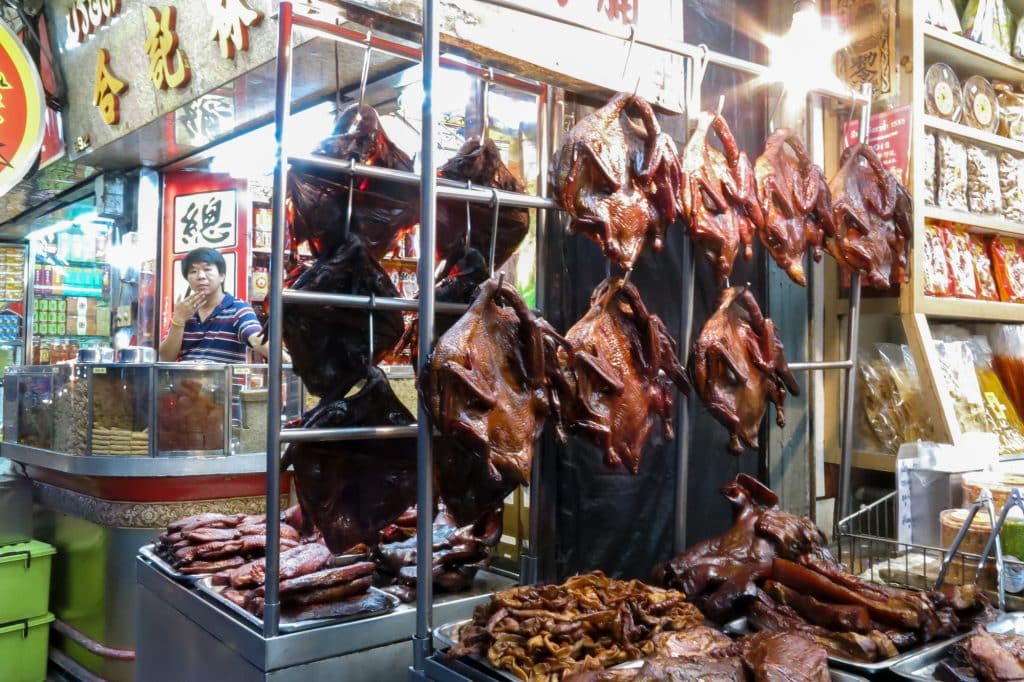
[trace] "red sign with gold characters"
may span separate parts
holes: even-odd
[[[5,195],[9,189],[23,178],[34,164],[42,142],[44,126],[45,100],[39,74],[31,58],[17,36],[6,24],[0,21],[0,196]]]

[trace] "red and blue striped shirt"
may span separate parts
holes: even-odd
[[[196,362],[244,363],[246,359],[246,351],[249,347],[248,338],[262,329],[254,310],[249,304],[226,293],[223,300],[206,319],[201,321],[197,312],[186,322],[183,331],[181,348],[177,361]]]

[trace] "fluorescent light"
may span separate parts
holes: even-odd
[[[839,30],[831,18],[822,19],[814,2],[803,0],[795,3],[790,29],[784,36],[767,36],[764,41],[770,52],[770,68],[769,79],[783,85],[790,106],[802,107],[807,93],[813,88],[846,89],[844,85],[835,73],[833,60],[836,52],[848,44],[849,38]]]

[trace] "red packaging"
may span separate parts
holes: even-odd
[[[949,266],[951,290],[953,296],[972,299],[977,297],[977,284],[973,258],[970,250],[969,233],[962,227],[944,230],[944,235]]]
[[[943,234],[946,230],[941,225],[929,222],[926,228],[923,257],[924,285],[924,294],[932,296],[949,296],[951,292],[949,269]]]
[[[1016,240],[1006,237],[994,237],[991,242],[991,254],[993,265],[993,269],[1001,301],[1020,303],[1024,301],[1024,252]]]
[[[974,264],[978,295],[978,299],[999,301],[999,293],[993,270],[993,266],[987,241],[984,237],[974,234],[970,234],[970,248]]]

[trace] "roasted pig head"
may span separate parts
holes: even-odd
[[[834,237],[828,240],[827,248],[840,264],[853,272],[859,272],[872,287],[882,289],[907,281],[907,268],[909,244],[912,238],[912,202],[905,189],[888,170],[884,168],[874,151],[868,145],[858,144],[846,149],[840,160],[840,169],[830,183],[833,202]]]
[[[799,388],[786,362],[782,344],[771,320],[764,317],[753,296],[746,287],[732,287],[723,292],[717,311],[707,320],[694,346],[691,370],[695,387],[711,414],[732,433],[728,449],[735,454],[742,452],[744,446],[754,449],[758,448],[758,431],[769,401],[776,405],[777,423],[784,426],[783,404],[787,390],[795,395],[799,395]]]
[[[650,105],[638,96],[620,93],[604,106],[577,123],[567,134],[552,164],[550,176],[554,196],[572,218],[571,229],[584,234],[599,244],[608,258],[625,269],[631,269],[649,238],[655,251],[662,249],[666,229],[681,211],[679,193],[681,174],[677,150],[671,138],[662,132]]]
[[[314,525],[320,531],[327,546],[338,554],[359,543],[375,544],[380,531],[400,517],[416,500],[417,463],[415,437],[384,440],[359,440],[327,443],[301,442],[290,444],[282,460],[282,467],[294,467],[297,495],[301,506],[304,523]],[[305,416],[302,423],[303,428],[331,428],[365,426],[403,426],[413,424],[416,420],[395,395],[382,371],[371,366],[363,386],[352,396],[328,402],[323,401]],[[311,532],[312,528],[303,528],[304,534]]]
[[[813,163],[799,138],[787,129],[779,129],[767,139],[765,151],[755,162],[755,173],[764,219],[758,230],[760,239],[778,265],[783,268],[796,283],[805,286],[804,255],[810,249],[815,261],[820,261],[825,235],[833,233],[831,194],[820,167]]]
[[[356,177],[353,182],[353,197],[349,197],[350,180],[347,174],[312,166],[300,161],[294,163],[288,180],[287,209],[290,220],[294,251],[297,244],[308,241],[315,256],[330,253],[344,239],[346,218],[351,200],[351,217],[348,230],[359,235],[372,255],[378,260],[392,250],[401,235],[412,228],[418,220],[418,190],[414,187],[386,180]],[[371,106],[353,105],[340,114],[332,135],[321,142],[312,153],[343,161],[406,171],[413,171],[413,161],[387,137],[377,113]]]
[[[446,261],[446,272],[463,257],[467,246],[475,249],[489,259],[495,211],[497,211],[497,232],[493,267],[497,269],[513,254],[528,233],[530,221],[529,210],[522,208],[493,206],[475,203],[469,205],[468,212],[465,201],[439,200],[437,211],[437,238],[436,250],[438,258]],[[498,148],[492,140],[474,138],[467,141],[453,157],[438,170],[438,176],[463,183],[469,181],[475,185],[519,193],[525,192],[525,186],[503,163]]]
[[[540,326],[513,286],[501,278],[485,281],[466,314],[440,338],[419,379],[420,396],[441,437],[434,442],[441,496],[449,512],[459,524],[470,523],[501,505],[502,499],[518,485],[528,483],[535,444],[550,408],[544,366],[544,348]]]
[[[672,438],[673,383],[682,391],[688,391],[684,368],[678,362],[676,345],[660,318],[648,311],[635,287],[619,278],[608,278],[596,288],[591,299],[591,309],[566,334],[564,345],[558,349],[558,357],[565,379],[559,399],[562,418],[569,429],[582,435],[604,449],[606,461],[613,468],[624,465],[634,473],[638,472],[642,451],[652,431],[660,419],[666,438]]]
[[[342,397],[354,384],[365,376],[369,366],[379,361],[404,334],[404,322],[400,311],[374,311],[373,344],[371,354],[369,315],[363,311],[327,305],[302,305],[285,303],[282,335],[292,357],[294,369],[310,392],[320,396]],[[350,234],[333,252],[321,257],[291,283],[290,289],[302,291],[398,297],[398,291],[390,278],[355,235]]]
[[[746,260],[752,258],[752,240],[754,232],[763,224],[764,218],[758,199],[754,170],[746,154],[740,151],[728,125],[722,117],[712,112],[702,112],[698,119],[697,127],[687,143],[682,158],[683,178],[681,201],[690,236],[697,248],[702,250],[722,281],[730,276],[736,258],[741,249]],[[713,130],[721,141],[723,149],[719,150],[710,143],[709,135]]]

